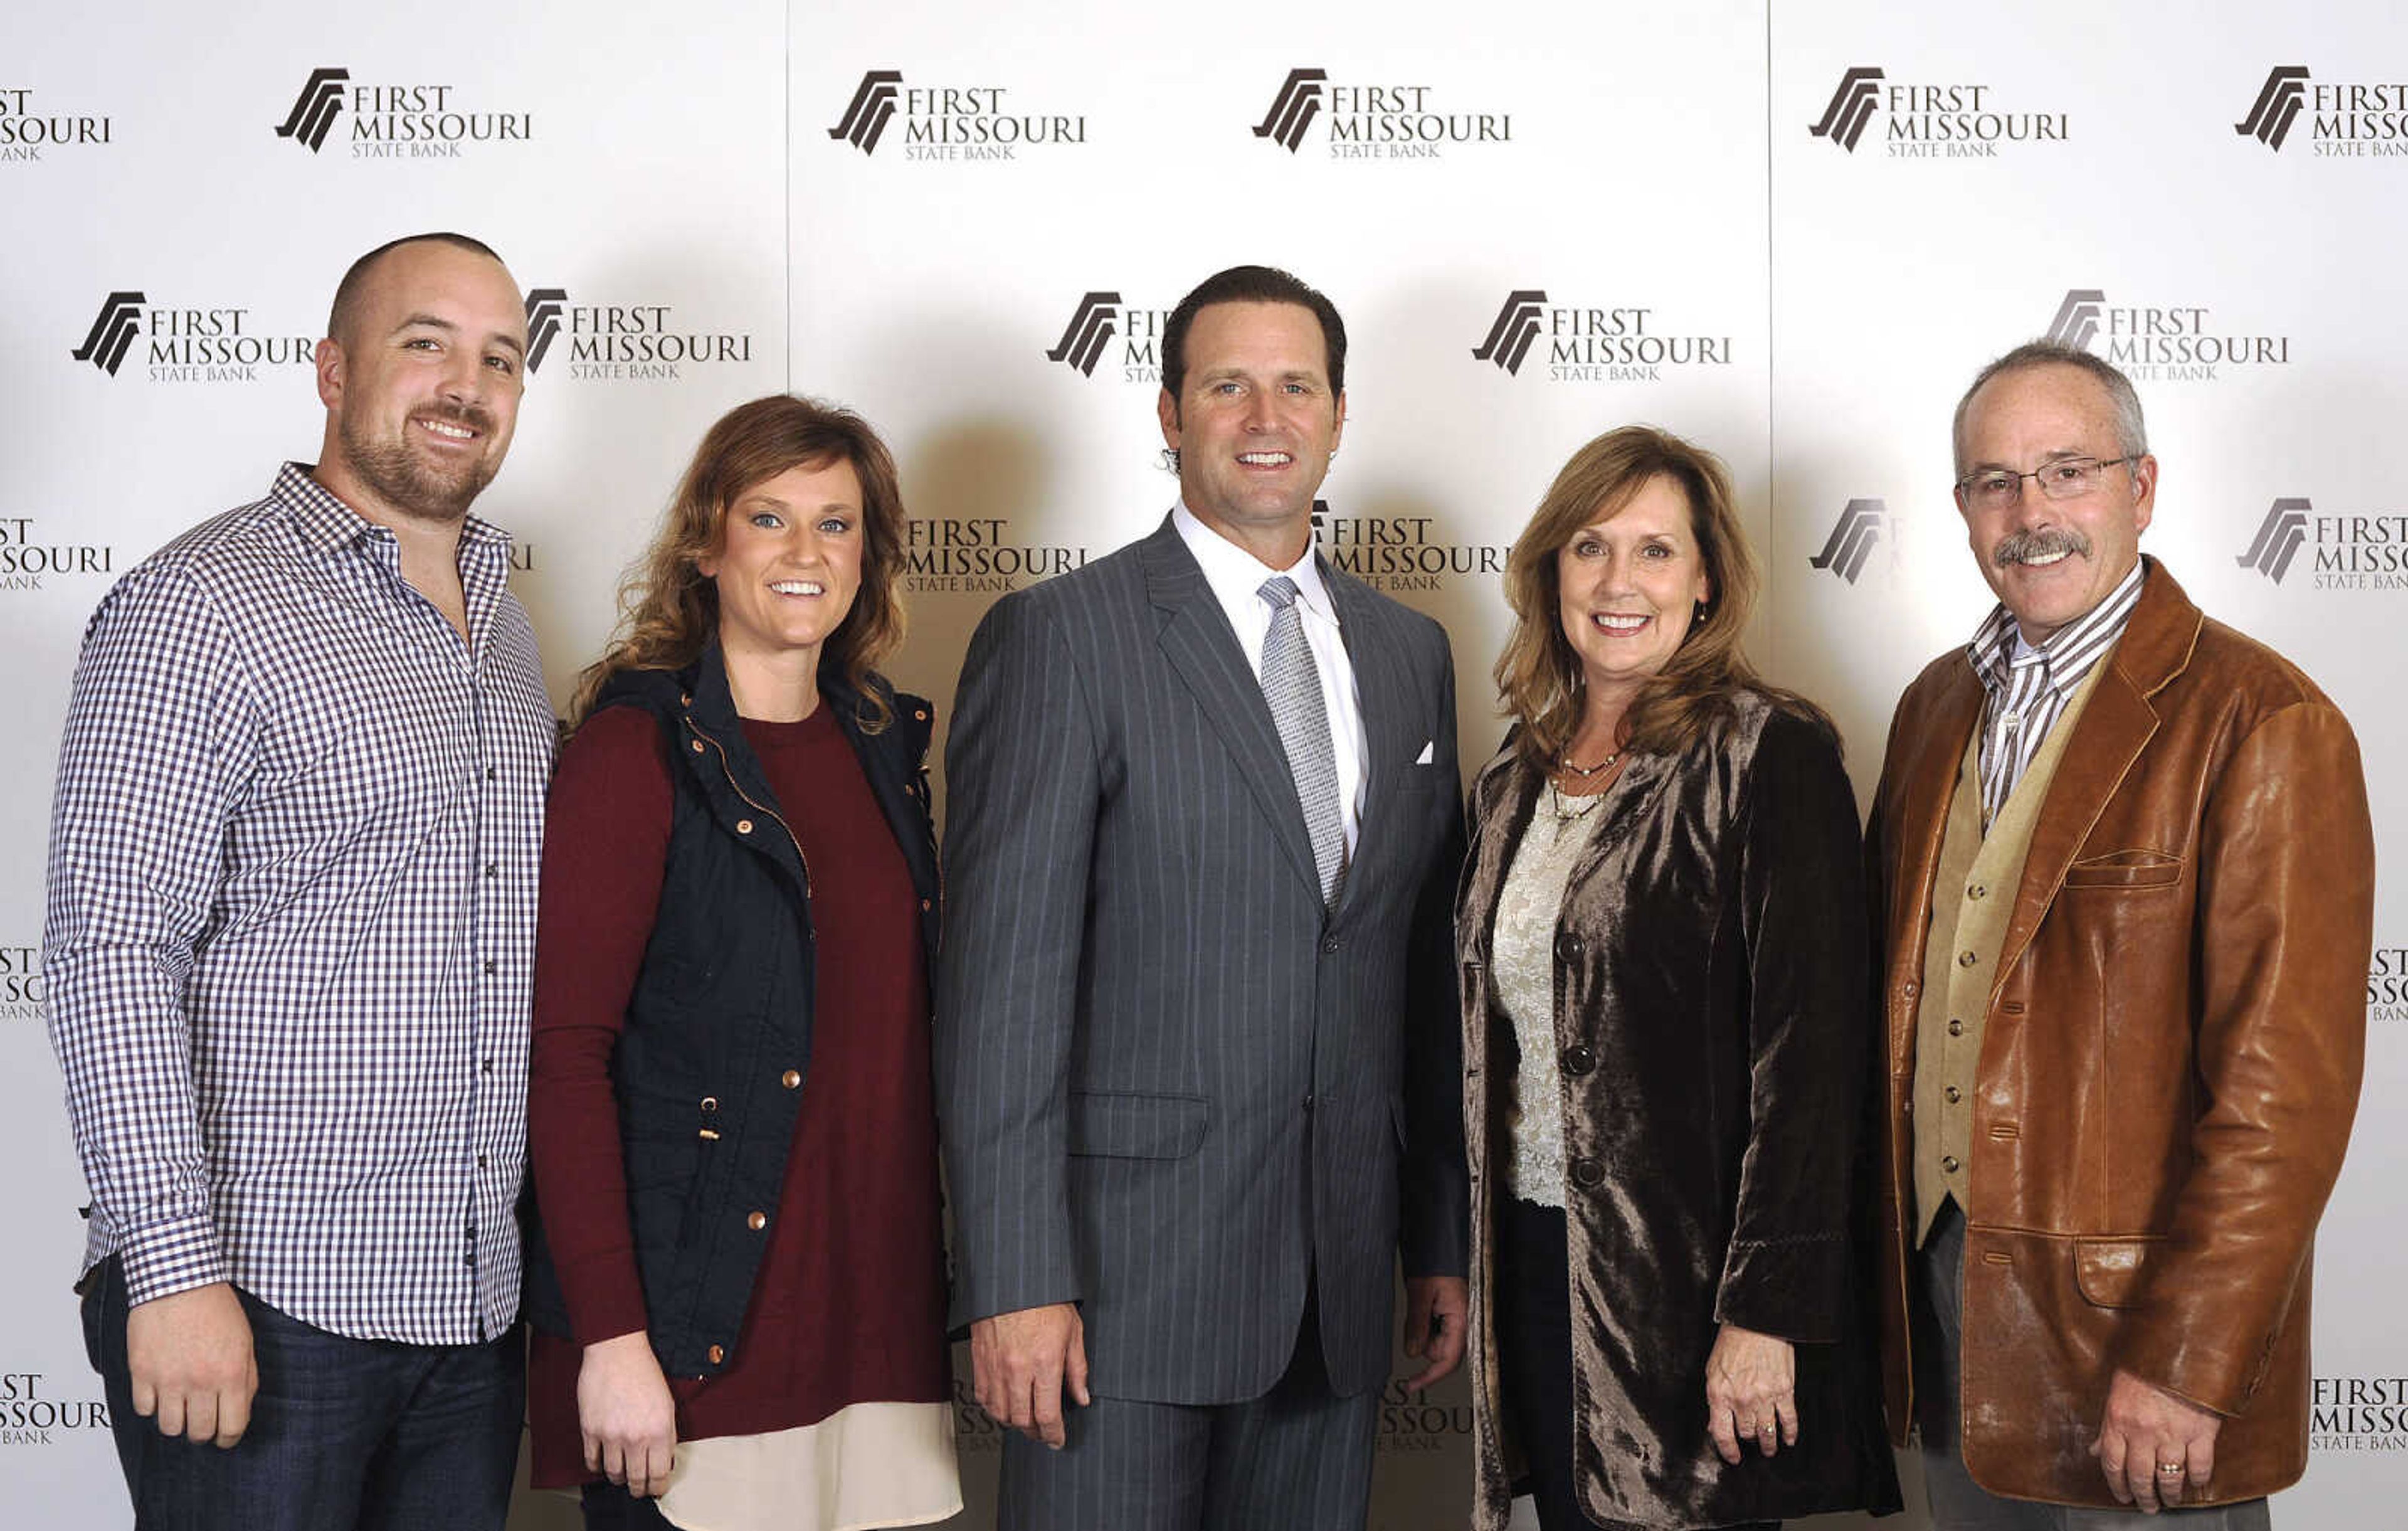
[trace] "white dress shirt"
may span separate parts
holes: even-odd
[[[1293,567],[1275,569],[1206,526],[1182,503],[1173,506],[1172,522],[1200,565],[1207,582],[1231,623],[1250,670],[1260,678],[1262,656],[1274,608],[1259,594],[1259,587],[1274,577],[1286,576],[1297,588],[1302,628],[1313,659],[1332,735],[1345,847],[1351,864],[1358,837],[1367,773],[1368,745],[1354,675],[1333,603],[1310,545]]]

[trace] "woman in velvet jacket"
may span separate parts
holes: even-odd
[[[531,1478],[537,1487],[581,1488],[587,1526],[785,1531],[926,1524],[959,1510],[946,1352],[928,998],[940,910],[924,761],[932,725],[926,701],[896,694],[873,667],[899,641],[907,525],[892,456],[856,414],[776,394],[735,408],[708,432],[629,590],[621,637],[586,676],[549,802],[538,930],[529,1130],[540,1222],[529,1259]]]
[[[1501,1529],[1519,1477],[1547,1531],[1604,1526],[1725,1527],[1899,1503],[1863,1320],[1856,1154],[1870,1081],[1867,937],[1855,802],[1831,724],[1813,706],[1757,680],[1740,650],[1757,580],[1722,465],[1710,454],[1656,429],[1629,427],[1592,440],[1565,465],[1510,555],[1505,583],[1516,623],[1495,672],[1512,731],[1472,789],[1471,846],[1457,907],[1474,1234],[1471,1328],[1477,1459],[1474,1524]]]

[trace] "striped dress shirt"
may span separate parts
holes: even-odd
[[[2122,581],[2090,611],[2066,624],[2036,649],[2022,638],[2015,618],[2001,603],[1980,626],[1969,649],[1970,660],[1987,694],[1981,737],[1980,772],[1984,832],[2003,808],[2084,678],[2108,653],[2123,632],[2142,593],[2146,562],[2139,560]]]
[[[300,1321],[340,1335],[426,1344],[471,1342],[504,1331],[518,1311],[526,1057],[542,802],[556,736],[527,616],[508,590],[509,537],[471,516],[459,546],[469,639],[403,579],[397,541],[288,463],[265,499],[204,522],[138,565],[108,594],[87,628],[65,724],[53,811],[45,947],[50,1023],[92,1204],[85,1268],[119,1255],[132,1303],[227,1280]]]

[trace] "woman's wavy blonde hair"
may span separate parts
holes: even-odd
[[[609,678],[630,669],[681,670],[693,663],[718,631],[719,605],[716,581],[701,574],[696,563],[723,549],[726,510],[747,492],[791,468],[848,462],[861,482],[865,539],[860,586],[851,610],[823,648],[821,669],[836,671],[863,700],[863,727],[875,734],[892,720],[882,690],[868,683],[876,665],[900,645],[906,620],[896,591],[906,558],[907,525],[897,474],[891,453],[866,419],[843,407],[777,393],[740,406],[715,422],[699,445],[651,544],[624,578],[619,590],[620,622],[603,657],[582,673],[570,712],[570,725],[581,724]]]
[[[1717,456],[1663,430],[1633,425],[1608,432],[1584,444],[1561,469],[1508,555],[1503,587],[1515,622],[1494,669],[1501,710],[1520,724],[1514,737],[1520,757],[1541,770],[1554,767],[1579,726],[1584,699],[1583,668],[1561,627],[1558,555],[1582,529],[1618,513],[1647,483],[1659,477],[1670,479],[1684,495],[1708,579],[1708,600],[1664,668],[1647,680],[1623,718],[1621,747],[1630,751],[1672,755],[1687,750],[1741,690],[1752,690],[1828,726],[1828,719],[1803,698],[1763,683],[1742,651],[1742,639],[1755,608],[1761,578],[1737,516],[1727,471]]]

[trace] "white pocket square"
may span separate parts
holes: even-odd
[[[1414,762],[1415,765],[1431,765],[1434,760],[1434,741],[1426,741]]]

